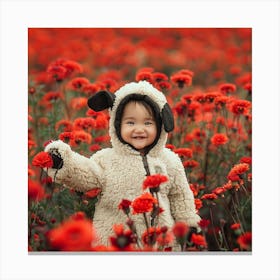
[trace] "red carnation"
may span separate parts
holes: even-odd
[[[207,246],[206,240],[205,240],[204,236],[197,234],[193,233],[191,237],[191,242],[195,244],[193,245],[199,246],[197,247],[202,247],[206,248]]]
[[[39,201],[46,197],[45,191],[41,184],[32,180],[28,179],[28,198],[35,201]]]
[[[174,152],[178,154],[180,156],[184,156],[190,158],[193,156],[193,152],[192,149],[188,148],[176,148],[178,149],[174,149]]]
[[[124,211],[125,214],[128,214],[130,210],[131,201],[126,199],[122,199],[121,203],[118,205],[118,208]]]
[[[75,78],[74,78],[70,81],[69,86],[72,90],[78,90],[91,83],[89,81],[87,78],[81,77],[77,77]]]
[[[225,84],[220,85],[219,90],[222,92],[220,93],[226,94],[231,92],[235,92],[236,90],[236,86],[233,84],[229,83],[225,83]]]
[[[218,198],[218,196],[214,193],[208,193],[210,194],[205,194],[200,198],[202,199],[213,200]]]
[[[56,250],[63,251],[90,251],[92,242],[96,240],[96,235],[93,227],[92,222],[80,215],[74,215],[64,222],[58,227],[52,230],[48,233],[48,237],[51,247]]]
[[[183,162],[183,166],[186,168],[194,168],[198,166],[199,166],[199,162],[198,162],[194,160],[187,160]]]
[[[227,177],[228,177],[229,180],[234,181],[239,181],[240,179],[240,175],[241,175],[248,171],[250,167],[249,164],[245,163],[238,163],[240,164],[236,164],[230,171]]]
[[[50,155],[46,152],[40,152],[33,158],[32,163],[32,165],[44,168],[51,168],[53,165],[53,161]]]
[[[184,239],[189,231],[189,227],[186,222],[182,222],[178,221],[180,222],[176,222],[172,229],[173,234],[174,234],[177,239]]]
[[[171,80],[175,85],[176,83],[179,88],[183,88],[185,86],[183,85],[190,86],[192,84],[193,72],[189,70],[182,70],[176,73],[171,76]]]
[[[157,204],[157,199],[153,197],[150,193],[145,193],[140,196],[134,199],[131,205],[133,209],[133,214],[137,214],[149,212],[153,209],[153,205],[156,204]]]
[[[232,230],[236,230],[241,228],[241,227],[240,223],[235,223],[230,226],[230,227]]]
[[[101,189],[99,188],[95,188],[91,190],[90,190],[85,193],[86,197],[91,198],[93,198],[97,196],[101,191]]]
[[[211,139],[211,143],[216,146],[218,147],[219,146],[223,145],[227,143],[229,139],[228,138],[225,134],[221,133],[218,133],[214,135],[213,136]]]
[[[114,236],[110,236],[109,239],[113,247],[113,251],[132,251],[133,249],[134,237],[133,233],[130,229],[126,230],[124,228],[123,224],[114,224],[113,226],[113,230],[115,234]]]
[[[251,102],[246,100],[237,100],[233,101],[230,107],[230,110],[233,114],[238,115],[245,115],[249,113],[249,109],[251,108]]]
[[[239,244],[240,248],[245,250],[249,250],[251,249],[252,241],[252,233],[250,232],[245,232],[243,235],[239,236],[238,240],[237,238],[237,243]]]
[[[149,230],[145,230],[142,235],[142,242],[146,245],[154,246],[152,245],[154,245],[156,241],[158,236],[159,236],[161,232],[160,228],[156,227],[150,227]]]
[[[168,178],[164,175],[159,174],[155,174],[153,175],[147,176],[143,183],[143,189],[150,188],[158,188],[160,185],[161,184],[168,181]]]

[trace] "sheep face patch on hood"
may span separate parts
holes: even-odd
[[[155,141],[149,149],[149,154],[152,155],[157,156],[160,151],[164,148],[167,140],[167,134],[174,129],[174,120],[172,112],[163,93],[158,90],[146,81],[142,81],[138,82],[132,82],[124,85],[113,94],[107,91],[102,91],[98,92],[88,99],[88,106],[95,111],[100,111],[105,109],[109,110],[110,119],[109,126],[109,133],[112,145],[118,152],[139,154],[140,153],[122,140],[120,134],[120,118],[125,104],[131,100],[143,100],[148,104],[149,104],[155,114],[158,133]]]

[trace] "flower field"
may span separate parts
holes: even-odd
[[[251,29],[243,28],[68,28],[30,28],[28,38],[28,251],[170,251],[172,241],[176,239],[183,251],[252,251],[252,100]],[[169,136],[167,146],[181,157],[190,186],[194,194],[197,212],[202,218],[200,224],[201,232],[192,233],[187,224],[177,222],[173,228],[147,226],[147,232],[138,238],[133,229],[133,217],[145,199],[146,212],[155,210],[160,216],[160,208],[155,208],[157,201],[156,196],[139,197],[132,201],[120,201],[119,210],[124,212],[128,219],[127,225],[114,225],[114,234],[110,239],[110,247],[95,243],[96,235],[92,222],[95,204],[99,198],[100,189],[94,189],[84,194],[61,186],[51,179],[42,169],[52,167],[52,160],[43,150],[49,141],[60,139],[70,145],[73,150],[88,157],[98,150],[111,146],[108,131],[108,112],[95,112],[87,107],[88,98],[100,90],[107,90],[113,93],[126,82],[147,80],[164,93],[174,113],[175,129]],[[155,189],[168,179],[160,176],[150,177],[142,183],[145,188]]]

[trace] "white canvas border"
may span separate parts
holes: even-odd
[[[1,223],[1,239],[0,279],[154,279],[279,279],[279,166],[279,1],[273,1],[148,1],[18,1],[1,1],[1,146],[1,201],[0,205]],[[77,254],[45,255],[28,255],[27,247],[27,99],[27,27],[47,27],[213,27],[253,27],[253,187],[253,255],[225,255],[221,254],[156,256],[150,255],[81,255]]]

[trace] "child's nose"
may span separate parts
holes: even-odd
[[[138,132],[143,132],[144,130],[144,125],[138,124],[137,126],[136,124],[135,131]]]

